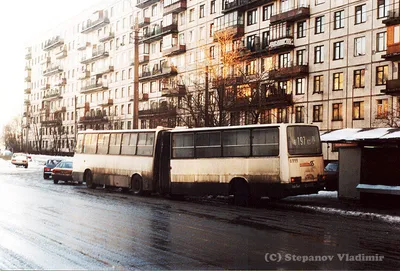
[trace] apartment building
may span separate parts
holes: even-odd
[[[132,25],[137,17],[140,36],[139,55],[139,127],[152,128],[157,126],[196,125],[195,121],[186,108],[188,101],[194,97],[209,104],[218,103],[218,90],[213,75],[208,73],[208,68],[223,72],[225,88],[242,95],[249,95],[246,106],[242,104],[244,96],[233,100],[235,104],[226,107],[225,124],[239,125],[257,122],[264,123],[312,123],[318,125],[322,131],[345,128],[366,128],[392,125],[400,104],[397,95],[400,85],[397,66],[400,34],[399,3],[394,0],[227,0],[137,0],[134,9],[125,1],[97,10],[92,18],[82,16],[66,30],[55,29],[59,34],[45,39],[30,47],[27,53],[27,78],[25,124],[28,144],[38,145],[34,130],[40,127],[44,130],[42,146],[48,149],[53,137],[48,130],[61,122],[71,142],[78,129],[93,128],[131,128],[133,87],[133,56]],[[222,47],[217,38],[220,32],[233,33],[231,51],[239,50],[243,57],[232,67],[225,67],[221,61]],[[192,95],[197,91],[205,91],[205,96]]]
[[[132,31],[134,7],[128,1],[109,1],[109,5],[102,5],[81,13],[67,22],[57,27],[31,43],[26,49],[26,79],[25,97],[23,119],[23,144],[32,151],[45,152],[71,152],[75,144],[76,132],[82,129],[128,129],[132,127],[133,115],[133,37]]]

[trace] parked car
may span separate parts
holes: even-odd
[[[17,166],[22,166],[26,168],[28,168],[28,156],[26,154],[20,153],[16,153],[14,154],[13,155],[11,161],[12,164]]]
[[[60,181],[68,182],[69,181],[73,181],[72,174],[72,170],[73,166],[72,161],[64,160],[60,162],[52,169],[52,176],[54,184],[56,184]],[[81,184],[81,182],[77,182],[80,184]]]
[[[48,159],[45,164],[43,171],[43,178],[45,179],[49,179],[52,175],[52,170],[60,161],[61,163],[61,159]]]
[[[334,191],[338,190],[339,178],[339,173],[338,162],[336,161],[334,162],[332,162],[328,163],[324,169],[324,173],[326,177],[326,182],[325,186],[326,190],[330,191]]]

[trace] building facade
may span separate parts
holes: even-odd
[[[139,32],[139,128],[152,128],[157,126],[240,125],[254,123],[312,123],[318,125],[322,131],[346,128],[363,128],[396,126],[400,103],[397,94],[399,90],[398,67],[400,34],[399,3],[393,0],[362,0],[356,1],[334,0],[164,0],[139,0],[131,7],[127,0],[96,10],[94,18],[81,18],[68,29],[56,29],[58,36],[47,38],[27,50],[27,79],[25,121],[27,144],[37,146],[37,127],[43,130],[42,147],[48,149],[54,142],[51,127],[61,127],[71,147],[77,130],[86,128],[101,129],[131,128],[133,113],[133,51],[132,28],[137,17]],[[59,144],[66,149],[66,143],[61,140]]]

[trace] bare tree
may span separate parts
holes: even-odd
[[[7,123],[3,128],[3,138],[4,144],[6,149],[12,150],[13,152],[17,152],[21,151],[21,141],[20,143],[21,137],[21,122],[20,117],[15,117]]]

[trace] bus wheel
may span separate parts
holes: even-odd
[[[84,178],[86,182],[86,186],[91,189],[95,189],[96,187],[96,186],[93,182],[93,176],[90,170],[89,170],[85,173],[85,177]]]
[[[238,206],[249,206],[250,192],[248,183],[244,180],[240,179],[236,179],[231,182],[231,190],[230,194],[233,194],[234,198],[233,199],[234,204]]]
[[[141,177],[137,175],[136,175],[134,176],[133,176],[131,181],[132,193],[135,195],[143,195],[143,182]]]

